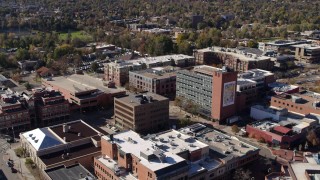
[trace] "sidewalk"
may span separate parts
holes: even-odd
[[[34,176],[31,174],[25,165],[25,158],[21,158],[17,157],[15,153],[13,148],[6,150],[7,154],[5,154],[3,158],[7,160],[10,158],[12,161],[13,159],[15,169],[18,171],[17,173],[20,179],[23,180],[35,180]]]

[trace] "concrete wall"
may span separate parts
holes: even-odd
[[[256,120],[261,120],[269,118],[273,118],[271,119],[278,121],[280,120],[280,116],[279,115],[268,112],[267,112],[264,110],[259,109],[253,106],[252,108],[251,106],[250,117],[251,117]]]

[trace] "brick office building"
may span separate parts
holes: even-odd
[[[101,148],[102,156],[94,158],[95,173],[99,180],[108,179],[113,179],[117,180],[124,179],[144,180],[151,179],[160,179],[177,180],[180,178],[188,178],[188,174],[189,166],[186,160],[179,156],[173,153],[164,151],[159,148],[151,141],[142,139],[138,134],[130,130],[113,135],[109,137],[105,136],[102,137]]]
[[[310,63],[315,63],[320,61],[320,46],[318,45],[304,44],[302,44],[298,45],[292,46],[296,48],[295,51],[295,59],[301,62]]]
[[[32,91],[35,104],[35,108],[37,120],[38,125],[44,127],[42,126],[54,125],[52,124],[57,124],[68,121],[70,112],[69,105],[68,101],[63,98],[65,97],[61,95],[61,93],[50,88],[39,88],[37,89],[33,89]]]
[[[251,53],[241,49],[234,48],[212,47],[208,47],[210,48],[202,49],[194,51],[194,55],[196,59],[197,64],[222,64],[235,71],[242,72],[243,72],[247,71],[251,69],[255,69],[272,70],[274,66],[274,62],[273,61],[272,62],[270,57],[264,56],[259,54]]]
[[[140,133],[150,132],[154,132],[168,127],[169,123],[169,99],[153,93],[147,93],[141,94],[132,94],[114,99],[114,109],[115,125],[120,129],[130,129]]]
[[[88,110],[96,108],[98,106],[109,106],[113,104],[113,98],[119,96],[124,95],[126,91],[122,90],[113,88],[109,88],[99,79],[88,76],[90,75],[86,75],[72,74],[74,75],[55,77],[46,79],[42,79],[42,84],[47,87],[50,87],[57,91],[61,92],[65,98],[70,104],[70,110],[84,110],[88,109]]]
[[[269,88],[269,84],[275,82],[274,74],[269,71],[267,71],[260,69],[254,69],[238,74],[237,85],[236,97],[237,111],[240,112],[246,109],[249,109],[250,106],[266,95],[266,93]]]
[[[79,163],[88,169],[92,169],[93,165],[93,157],[101,155],[101,137],[104,132],[97,130],[81,120],[76,120],[78,121],[74,121],[49,127],[39,128],[20,134],[21,147],[25,148],[26,152],[39,168],[39,169],[43,170],[64,165],[64,166],[68,166],[73,165]]]
[[[284,108],[288,109],[288,111],[297,113],[305,115],[312,114],[320,115],[320,103],[319,105],[320,98],[320,94],[314,92],[308,91],[302,91],[302,92],[290,94],[285,93],[274,96],[271,99],[271,106],[279,108]]]
[[[129,71],[134,71],[157,67],[168,66],[186,67],[191,66],[195,64],[195,60],[194,57],[181,54],[177,54],[175,55],[169,55],[153,57],[140,58],[135,60],[127,61],[117,61],[109,63],[106,63],[104,69],[105,78],[103,78],[107,81],[112,81],[118,86],[122,86],[129,82]]]
[[[6,93],[1,94],[0,105],[0,128],[2,133],[7,133],[10,131],[19,132],[27,129],[30,128],[31,123],[30,119],[30,115],[27,102],[26,99],[19,95],[14,94],[7,91]]]
[[[228,71],[227,68],[220,69],[204,65],[196,66],[192,71],[185,70],[177,71],[177,90],[176,95],[192,102],[200,106],[200,113],[218,120],[224,120],[229,117],[235,114],[236,110],[235,101],[236,97],[235,96],[237,77],[237,72]]]
[[[161,95],[170,95],[175,94],[176,90],[176,71],[180,68],[169,66],[165,66],[167,67],[160,67],[154,68],[138,71],[130,71],[129,74],[129,86],[132,87],[136,88],[139,90],[147,91]]]
[[[196,124],[178,131],[174,130],[170,130],[150,135],[143,139],[136,133],[132,131],[126,131],[118,133],[108,137],[103,135],[101,142],[101,148],[102,156],[95,158],[95,173],[99,179],[132,179],[136,180],[157,179],[169,179],[173,180],[186,179],[192,180],[207,179],[215,179],[219,180],[228,179],[231,171],[255,160],[258,159],[259,149],[237,140],[231,138],[221,133],[209,129],[202,125]],[[188,134],[200,133],[199,141],[194,137]],[[211,144],[207,139],[213,139]]]

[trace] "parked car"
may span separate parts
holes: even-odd
[[[13,167],[13,163],[11,161],[7,161],[6,164],[8,167]]]
[[[11,137],[6,139],[8,143],[14,143],[14,138]]]
[[[17,170],[15,168],[11,167],[11,172],[13,173],[17,173]]]

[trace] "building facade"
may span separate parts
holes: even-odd
[[[225,68],[221,69],[203,65],[201,66],[196,66],[192,71],[184,70],[177,72],[177,90],[176,95],[192,102],[199,106],[199,112],[202,114],[215,119],[222,120],[235,114],[236,109],[235,102],[235,96],[237,77],[237,72],[233,72],[229,71]]]
[[[159,179],[177,180],[180,179],[188,178],[188,163],[181,157],[172,153],[163,151],[162,149],[156,147],[151,141],[142,139],[138,134],[130,130],[113,135],[109,137],[103,135],[101,144],[102,150],[102,156],[94,158],[94,163],[95,173],[99,180],[108,179],[132,179],[136,180]]]
[[[288,111],[300,114],[305,115],[311,114],[320,115],[320,106],[319,102],[320,98],[320,94],[314,92],[308,91],[301,91],[303,92],[289,94],[285,93],[277,95],[272,97],[270,103],[272,107],[280,108],[284,108],[288,109]]]
[[[210,48],[202,49],[194,51],[194,55],[196,59],[197,64],[204,64],[202,63],[211,64],[221,64],[235,71],[242,72],[243,72],[247,71],[251,69],[255,69],[272,70],[274,66],[274,62],[273,61],[272,62],[270,57],[264,56],[260,54],[251,53],[241,49],[234,48],[212,47],[208,47]]]
[[[20,141],[21,145],[26,151],[26,153],[41,170],[62,166],[68,166],[80,163],[82,165],[86,168],[89,169],[93,167],[93,158],[97,156],[101,155],[101,137],[104,133],[95,129],[86,123],[81,120],[77,120],[63,124],[47,127],[39,128],[20,134]]]
[[[295,59],[301,62],[310,63],[315,63],[320,61],[320,46],[318,45],[305,44],[302,44],[298,45],[292,46],[295,47]]]
[[[2,133],[7,133],[11,132],[11,133],[23,131],[30,128],[31,123],[30,118],[30,113],[28,108],[28,104],[25,98],[22,96],[11,93],[7,91],[7,93],[1,94],[0,107],[0,128]]]
[[[163,67],[154,68],[138,71],[130,71],[129,74],[129,86],[135,88],[139,90],[146,91],[154,93],[161,95],[174,95],[176,91],[176,70],[180,68],[169,66],[161,68]]]
[[[70,112],[69,105],[68,101],[63,98],[65,97],[61,95],[61,93],[50,88],[37,88],[39,89],[34,89],[32,90],[35,106],[36,115],[37,119],[38,126],[44,127],[50,125],[58,124],[60,123],[67,122],[69,119]]]
[[[197,124],[178,130],[171,130],[165,131],[142,138],[136,133],[130,130],[122,132],[109,136],[103,136],[101,142],[102,156],[95,158],[95,173],[99,179],[125,179],[142,180],[161,179],[177,180],[186,179],[190,180],[209,179],[222,180],[231,178],[231,172],[235,169],[243,166],[258,159],[259,149],[208,128],[201,124]],[[195,134],[198,133],[202,136],[198,138],[188,134]],[[213,139],[211,144],[207,139]]]
[[[129,82],[129,71],[134,71],[157,67],[167,66],[171,66],[186,67],[191,66],[195,64],[195,60],[194,57],[181,54],[177,54],[175,55],[171,55],[152,57],[140,58],[136,60],[126,61],[117,61],[105,64],[105,68],[104,70],[105,78],[103,78],[107,81],[113,81],[118,86],[124,86],[125,84]]]
[[[153,93],[147,93],[141,94],[132,94],[114,99],[114,108],[115,126],[123,130],[130,129],[140,133],[153,132],[163,129],[167,128],[169,124],[169,99]]]
[[[66,77],[62,76],[49,78],[45,79],[42,79],[42,83],[45,87],[49,87],[57,91],[61,92],[64,97],[70,104],[70,110],[78,110],[82,111],[95,109],[96,107],[103,106],[109,106],[113,104],[113,98],[119,96],[124,95],[125,91],[120,89],[108,88],[104,83],[104,82],[99,79],[91,77],[88,75],[84,75],[74,74]]]

